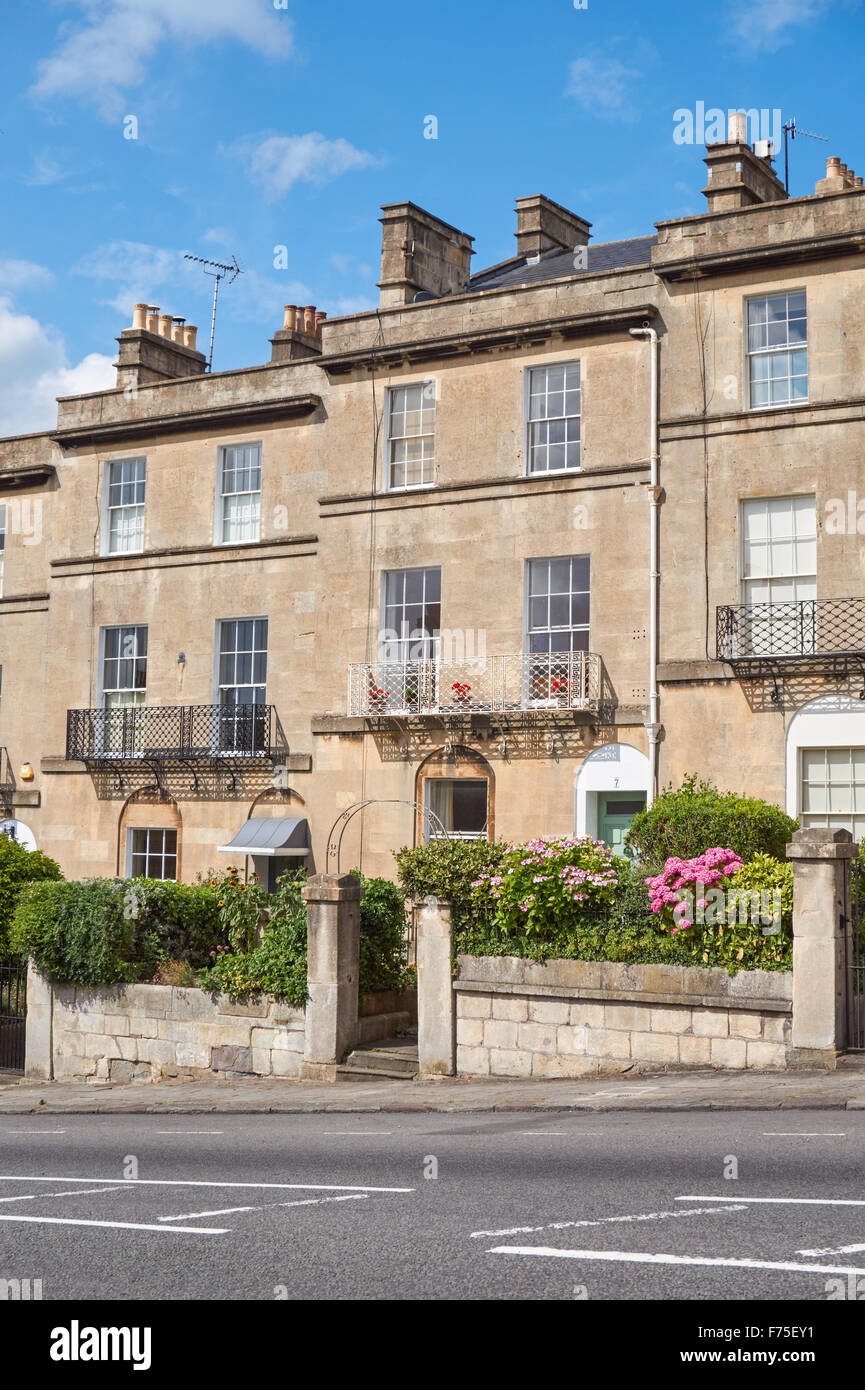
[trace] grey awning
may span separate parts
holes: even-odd
[[[306,819],[274,818],[249,818],[229,844],[217,848],[220,853],[266,856],[301,856],[310,854],[308,823]]]

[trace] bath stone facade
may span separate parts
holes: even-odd
[[[263,365],[207,374],[191,327],[147,304],[119,335],[118,388],[59,400],[56,428],[0,441],[5,551],[0,617],[4,816],[73,876],[146,873],[186,879],[233,862],[270,877],[288,865],[394,875],[393,851],[436,831],[514,839],[579,830],[619,844],[630,818],[658,786],[694,770],[735,791],[767,797],[813,825],[844,825],[858,837],[857,798],[865,795],[865,600],[858,498],[864,498],[865,190],[837,160],[813,193],[788,198],[767,162],[736,138],[707,149],[707,211],[658,223],[629,241],[592,242],[588,218],[540,195],[518,198],[514,255],[504,227],[496,265],[472,271],[472,237],[412,203],[389,204],[383,215],[381,310],[328,319],[312,306],[288,306]],[[651,688],[650,497],[658,507],[658,717],[648,738]],[[658,335],[659,483],[651,486],[651,339]]]

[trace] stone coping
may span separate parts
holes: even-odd
[[[620,989],[595,989],[554,985],[537,985],[503,982],[456,980],[452,986],[457,993],[494,994],[534,998],[555,998],[597,1002],[605,1002],[672,1007],[696,1007],[720,1010],[750,1011],[767,1013],[792,1014],[792,1002],[788,1000],[745,996],[735,998],[729,995],[638,991],[625,992]]]
[[[602,991],[627,996],[635,1003],[651,994],[677,997],[682,1004],[687,1002],[685,996],[709,996],[721,1003],[729,1003],[738,1007],[743,1000],[790,1002],[793,996],[793,973],[756,970],[740,971],[731,977],[724,968],[651,963],[631,963],[555,959],[539,962],[512,956],[479,956],[459,955],[456,982],[461,986],[470,981],[483,985],[540,986],[551,992],[577,991],[578,996],[587,997],[586,991]]]

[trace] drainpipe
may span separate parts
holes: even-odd
[[[652,804],[658,792],[658,737],[660,729],[657,671],[658,643],[659,565],[659,535],[658,518],[661,489],[659,482],[659,430],[658,407],[659,341],[657,332],[645,322],[642,327],[628,330],[632,336],[649,339],[651,348],[650,371],[650,482],[649,493],[650,515],[650,555],[649,576],[650,590],[649,613],[649,711],[646,729],[649,752],[650,773],[647,806]]]

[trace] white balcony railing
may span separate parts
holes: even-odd
[[[601,695],[601,660],[596,654],[580,652],[542,654],[511,654],[453,661],[424,660],[405,662],[352,663],[349,667],[348,710],[353,716],[382,716],[443,715],[550,710],[593,711],[599,707]]]

